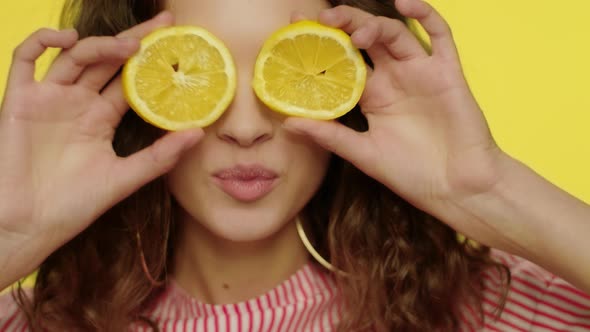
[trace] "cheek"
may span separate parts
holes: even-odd
[[[324,177],[328,166],[331,154],[314,143],[306,141],[289,147],[287,151],[289,151],[288,159],[290,174],[292,178],[289,180],[296,180],[298,183],[309,186],[312,188],[318,187]]]
[[[168,187],[175,196],[191,196],[195,195],[195,189],[203,187],[205,181],[204,174],[206,173],[203,167],[204,165],[202,158],[205,154],[201,145],[200,145],[184,153],[183,157],[169,173],[168,172],[167,179]]]

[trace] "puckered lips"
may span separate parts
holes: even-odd
[[[271,170],[260,165],[236,165],[236,166],[218,171],[213,174],[214,182],[227,194],[238,201],[247,202],[252,202],[260,199],[270,193],[274,188],[278,178],[278,174]]]

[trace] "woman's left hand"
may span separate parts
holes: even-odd
[[[357,132],[335,121],[328,122],[297,118],[288,118],[284,128],[310,137],[322,146],[348,160],[361,170],[382,183],[417,207],[437,217],[458,231],[487,244],[495,244],[498,234],[489,234],[490,226],[467,220],[455,203],[491,189],[498,180],[497,164],[504,155],[494,141],[484,117],[466,82],[449,26],[436,10],[421,0],[396,0],[396,7],[402,15],[418,20],[430,36],[432,48],[431,55],[424,49],[418,40],[401,21],[383,17],[377,17],[356,8],[340,6],[323,11],[318,18],[321,23],[342,29],[350,34],[354,44],[367,52],[374,64],[374,69],[369,75],[365,91],[359,106],[368,120],[369,130],[363,133]]]

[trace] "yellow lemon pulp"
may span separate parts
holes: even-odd
[[[256,61],[253,87],[258,97],[270,108],[290,116],[298,116],[324,120],[338,118],[355,107],[361,97],[366,81],[366,65],[360,52],[352,43],[350,37],[341,30],[325,26],[313,21],[301,21],[277,30],[264,44]]]
[[[158,127],[168,130],[180,130],[195,127],[206,127],[219,118],[232,101],[236,88],[236,69],[231,55],[224,43],[203,28],[192,26],[176,26],[156,30],[142,39],[140,51],[126,62],[122,75],[124,95],[133,110],[146,121]]]

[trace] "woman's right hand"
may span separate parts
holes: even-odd
[[[0,289],[35,269],[49,254],[82,231],[108,209],[150,181],[168,171],[180,157],[181,153],[196,143],[202,136],[201,129],[167,134],[149,147],[126,158],[118,157],[112,147],[114,133],[123,115],[129,107],[123,96],[120,77],[111,80],[125,60],[139,49],[139,39],[156,28],[172,24],[173,19],[169,13],[163,13],[155,18],[134,27],[115,37],[90,37],[79,41],[76,31],[39,30],[26,39],[15,51],[3,103],[0,112]],[[34,80],[35,61],[49,46],[63,49],[41,82]]]

